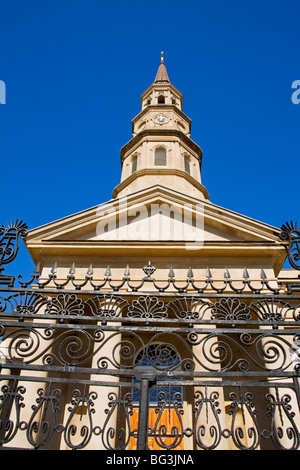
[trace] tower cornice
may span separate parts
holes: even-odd
[[[135,180],[144,176],[158,176],[159,174],[167,176],[174,176],[182,178],[186,180],[193,186],[197,188],[203,195],[205,199],[209,199],[209,195],[207,189],[199,182],[185,172],[177,169],[169,169],[165,170],[152,168],[153,169],[143,169],[136,172],[132,174],[125,180],[123,180],[120,184],[115,187],[111,197],[115,198],[119,196],[117,195],[123,190],[130,184],[134,182]]]
[[[127,155],[127,154],[131,152],[133,148],[139,145],[142,139],[146,138],[147,136],[152,137],[176,137],[192,150],[195,152],[201,166],[203,151],[198,145],[182,132],[178,130],[162,129],[148,129],[140,132],[136,135],[128,142],[121,149],[120,154],[121,158],[121,162],[123,162]]]
[[[144,116],[150,111],[155,111],[159,112],[164,111],[172,111],[176,113],[189,124],[190,127],[192,120],[176,106],[174,105],[162,105],[156,104],[158,105],[151,105],[146,108],[145,108],[137,115],[132,119],[132,129],[136,122]]]

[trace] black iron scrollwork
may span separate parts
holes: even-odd
[[[286,224],[283,224],[281,228],[281,232],[279,235],[280,239],[284,241],[288,241],[288,245],[284,245],[287,251],[288,259],[292,267],[297,270],[300,270],[300,231],[296,223],[290,222],[291,223],[286,222]]]
[[[22,221],[15,220],[17,221],[6,227],[2,225],[0,228],[0,285],[7,285],[12,287],[14,283],[14,277],[12,276],[2,274],[4,267],[3,265],[7,264],[11,262],[16,258],[19,248],[18,243],[18,239],[20,235],[23,239],[27,234],[27,225]]]
[[[171,268],[164,278],[150,262],[143,267],[139,277],[126,266],[123,276],[114,269],[89,266],[85,275],[72,264],[66,276],[56,262],[47,276],[38,263],[29,281],[2,275],[5,266],[17,257],[19,236],[27,236],[26,225],[18,221],[7,227],[0,227],[0,448],[11,448],[58,449],[72,449],[141,450],[146,447],[164,450],[234,448],[244,450],[271,448],[294,450],[300,448],[299,418],[300,282],[293,284],[275,283],[262,268],[259,275],[244,268],[238,277],[225,268],[224,276],[215,278],[208,267],[188,267],[186,277]],[[293,267],[300,270],[300,228],[290,223],[283,226],[280,237]]]

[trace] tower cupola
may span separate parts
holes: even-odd
[[[141,100],[142,110],[149,106],[158,105],[173,105],[177,107],[182,111],[183,97],[181,92],[177,90],[175,86],[170,83],[163,56],[163,51],[161,54],[161,61],[159,66],[157,72],[154,82],[144,91],[141,96]]]

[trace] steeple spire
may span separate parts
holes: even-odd
[[[161,52],[161,61],[156,75],[154,83],[163,81],[164,82],[169,82],[169,80],[163,56],[164,54],[165,53]]]

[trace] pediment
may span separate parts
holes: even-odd
[[[279,230],[268,225],[234,212],[215,205],[210,202],[196,199],[161,186],[155,186],[133,193],[126,197],[111,200],[105,203],[48,224],[30,231],[25,244],[36,244],[40,242],[84,242],[89,241],[94,243],[109,241],[176,241],[213,243],[226,242],[252,242],[277,241]]]

